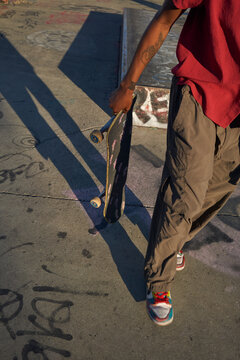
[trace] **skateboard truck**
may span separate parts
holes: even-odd
[[[92,142],[96,144],[101,142],[104,138],[104,132],[107,132],[109,128],[114,120],[122,115],[123,111],[121,110],[117,115],[113,115],[107,123],[99,130],[93,130],[90,135],[90,138]]]
[[[100,195],[97,197],[93,197],[95,198],[91,199],[90,203],[94,208],[98,208],[100,207],[102,202],[101,200],[105,195],[105,188]]]

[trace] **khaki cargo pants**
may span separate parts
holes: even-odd
[[[221,208],[226,202],[239,181],[240,175],[240,116],[238,116],[230,126],[225,129],[217,125],[204,115],[201,107],[195,100],[188,85],[177,85],[177,78],[173,77],[170,99],[169,120],[167,139],[167,148],[165,164],[163,171],[162,180],[156,202],[151,226],[149,243],[145,261],[145,275],[147,287],[153,291],[169,291],[176,271],[176,261],[177,252],[182,249],[185,242],[191,240],[198,231],[202,229]]]

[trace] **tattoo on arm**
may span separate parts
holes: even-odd
[[[159,37],[156,43],[148,48],[142,52],[141,56],[141,60],[144,65],[147,65],[153,57],[155,55],[162,44],[164,40],[163,35],[164,34],[160,33]]]
[[[135,90],[136,82],[131,81],[130,85],[128,87],[129,90]]]

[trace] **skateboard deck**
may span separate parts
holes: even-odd
[[[105,203],[103,213],[105,220],[109,223],[114,223],[120,218],[124,211],[125,205],[125,186],[127,178],[132,131],[132,110],[136,99],[134,97],[131,109],[126,114],[121,111],[115,116],[114,116],[99,130],[94,130],[90,135],[91,140],[95,143],[98,143],[102,141],[104,137],[104,132],[106,132],[107,155],[106,174],[106,183],[105,190],[97,197],[91,200],[91,204],[97,208],[101,206],[101,198],[105,197]]]

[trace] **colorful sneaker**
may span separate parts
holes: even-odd
[[[182,251],[179,251],[177,254],[177,265],[176,270],[179,271],[183,270],[185,266],[185,257]]]
[[[173,320],[173,311],[171,298],[170,291],[166,292],[158,292],[148,291],[146,298],[146,301],[147,311],[150,317],[157,325],[164,326],[170,324]]]

